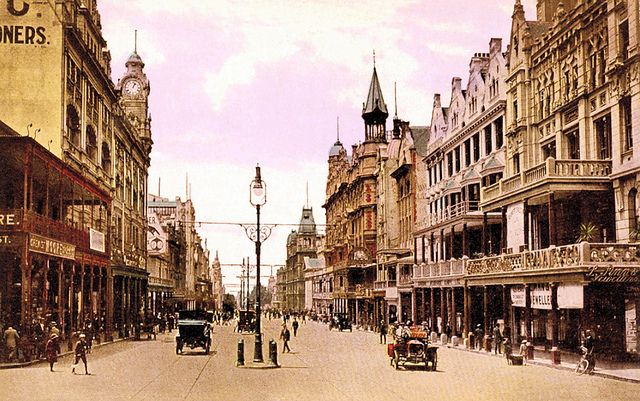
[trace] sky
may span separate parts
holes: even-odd
[[[328,152],[338,136],[347,150],[364,139],[364,125],[361,115],[375,63],[387,108],[412,125],[429,125],[434,93],[442,94],[443,106],[449,103],[452,77],[459,76],[466,87],[470,57],[477,52],[488,52],[491,37],[503,38],[503,52],[507,49],[514,0],[379,0],[355,1],[333,0],[99,0],[98,4],[104,36],[112,55],[112,77],[115,83],[125,72],[125,62],[134,49],[134,29],[138,31],[137,50],[146,65],[144,70],[151,82],[150,106],[153,146],[149,176],[149,192],[169,198],[186,198],[187,175],[196,212],[197,230],[207,241],[212,257],[218,252],[227,292],[236,292],[241,261],[248,256],[255,265],[255,247],[240,225],[211,223],[256,223],[256,210],[249,202],[249,187],[259,163],[267,189],[267,202],[261,209],[261,224],[273,225],[271,236],[262,244],[261,276],[275,274],[278,266],[286,263],[286,237],[300,220],[303,205],[311,205],[316,223],[323,224]],[[527,19],[535,19],[535,0],[522,0]]]

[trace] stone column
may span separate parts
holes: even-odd
[[[417,320],[417,301],[416,296],[417,298],[416,289],[412,287],[411,296],[412,303],[411,308],[411,319],[414,324],[416,324]]]
[[[467,223],[463,223],[462,240],[462,255],[465,256],[470,256],[468,240],[467,235],[468,237]]]
[[[528,200],[524,200],[523,203],[524,227],[523,225],[524,235],[524,241],[525,249],[530,249],[529,242],[530,235],[529,230],[529,209]]]
[[[456,321],[457,317],[456,313],[455,294],[455,287],[451,287],[451,315],[450,319],[451,323],[452,333],[453,336],[457,336],[458,331],[457,328],[457,323]]]
[[[508,234],[507,217],[507,209],[504,205],[501,209],[501,246],[500,253],[503,253],[502,250],[507,248],[507,238]]]
[[[437,331],[436,325],[437,319],[436,321],[435,305],[434,301],[435,301],[434,291],[434,287],[430,287],[430,302],[431,322],[431,330],[433,331]]]
[[[441,329],[440,333],[444,332],[444,330],[446,326],[447,318],[446,313],[446,300],[445,289],[444,287],[440,287],[440,308],[441,320],[442,324],[441,325]]]
[[[560,352],[557,348],[558,344],[558,301],[557,297],[558,285],[557,283],[550,283],[551,295],[551,306],[552,308],[550,312],[551,313],[552,329],[552,340],[551,359],[554,364],[560,364],[561,361]]]
[[[487,255],[488,230],[488,222],[487,224],[488,216],[488,212],[483,212],[482,233],[482,251],[483,255]]]
[[[556,228],[555,207],[555,200],[554,193],[550,191],[548,201],[548,216],[549,224],[548,228],[549,232],[549,241],[550,245],[557,245],[557,232]]]

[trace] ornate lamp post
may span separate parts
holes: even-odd
[[[256,295],[255,308],[256,320],[255,339],[254,362],[263,362],[262,346],[261,325],[260,274],[260,265],[261,243],[267,239],[271,233],[271,226],[260,226],[260,207],[266,204],[266,183],[261,179],[260,168],[257,164],[256,169],[256,176],[250,185],[250,202],[256,209],[257,222],[256,226],[245,226],[245,231],[249,239],[256,243]]]

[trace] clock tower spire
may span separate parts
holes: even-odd
[[[127,70],[121,79],[120,79],[116,88],[120,93],[120,102],[124,112],[130,122],[137,131],[141,140],[149,152],[152,143],[151,136],[151,118],[148,111],[148,102],[150,91],[150,83],[144,71],[145,64],[137,52],[137,31],[136,29],[134,41],[134,51],[129,57],[125,64]]]

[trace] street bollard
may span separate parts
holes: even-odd
[[[277,344],[275,340],[271,339],[269,343],[269,362],[270,366],[278,367],[277,354]]]
[[[236,366],[244,366],[244,343],[243,339],[239,339],[238,341],[237,350],[237,359]]]

